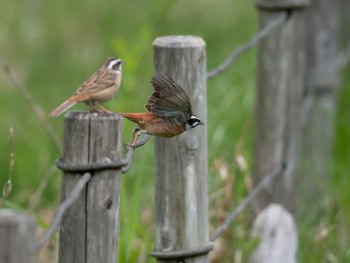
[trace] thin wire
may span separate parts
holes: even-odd
[[[274,29],[280,25],[286,20],[288,16],[286,12],[284,13],[283,13],[275,19],[270,21],[266,26],[262,29],[246,44],[241,46],[234,50],[231,54],[225,61],[225,62],[216,68],[207,73],[207,79],[210,79],[216,76],[226,70],[237,58],[240,54],[251,49],[260,41],[265,37]]]
[[[212,243],[210,243],[202,247],[193,249],[177,251],[155,251],[151,252],[151,255],[156,258],[160,260],[178,260],[175,262],[180,262],[178,261],[187,258],[189,258],[198,256],[208,254],[214,247]]]
[[[268,185],[269,185],[272,180],[278,176],[282,174],[286,167],[285,165],[281,165],[283,166],[276,169],[271,173],[265,176],[264,175],[264,179],[260,181],[260,182],[250,193],[240,204],[237,208],[232,211],[222,224],[218,227],[216,229],[214,233],[210,238],[211,243],[212,242],[220,236],[229,226],[234,219],[236,217],[249,205],[258,193]]]
[[[125,145],[126,154],[126,158],[115,162],[98,163],[76,164],[67,164],[63,161],[62,157],[56,161],[56,167],[65,172],[74,173],[79,173],[96,171],[121,169],[121,170],[123,174],[127,172],[131,167],[133,157],[134,149],[133,147],[129,145]]]
[[[64,200],[59,207],[56,212],[56,214],[48,230],[39,238],[37,240],[35,243],[34,247],[37,251],[39,249],[47,243],[52,237],[54,235],[62,220],[63,216],[67,210],[76,200],[91,178],[91,174],[89,173],[85,173],[79,180],[78,182],[70,193],[68,197]]]

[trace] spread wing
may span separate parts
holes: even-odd
[[[154,92],[150,97],[147,104],[145,106],[147,110],[158,115],[163,116],[171,116],[182,117],[186,120],[189,119],[192,114],[191,104],[189,98],[185,92],[173,79],[168,76],[164,75],[156,75],[150,80],[154,87]]]

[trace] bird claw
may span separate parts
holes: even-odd
[[[127,153],[127,147],[131,147],[133,151],[134,150],[139,147],[143,146],[149,139],[152,136],[148,134],[147,133],[146,131],[139,128],[135,128],[133,134],[132,142],[129,144],[125,143],[124,146]]]
[[[134,151],[137,147],[133,144],[124,143],[125,152],[128,152],[128,147],[129,147]]]

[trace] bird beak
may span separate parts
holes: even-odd
[[[206,125],[202,122],[199,122],[199,125]]]

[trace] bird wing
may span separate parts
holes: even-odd
[[[185,122],[192,114],[191,104],[189,98],[185,92],[173,79],[168,76],[164,75],[156,75],[150,80],[154,87],[154,92],[150,97],[147,104],[145,106],[147,110],[160,116],[164,116],[168,117],[170,116],[174,116],[178,119],[184,119]]]
[[[89,93],[94,93],[106,88],[113,86],[115,83],[116,74],[112,72],[101,70],[99,70],[94,74],[79,87],[76,93],[76,94]]]

